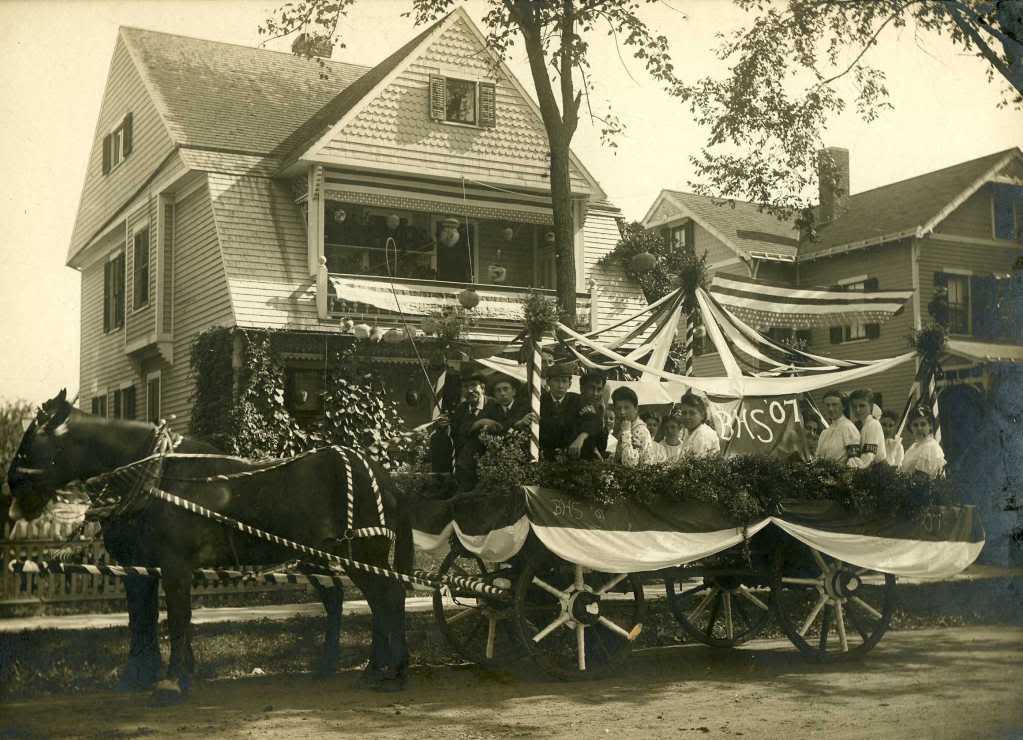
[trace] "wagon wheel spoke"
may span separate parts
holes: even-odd
[[[785,584],[790,585],[800,585],[814,587],[821,585],[823,579],[819,578],[786,577],[785,577],[780,580]]]
[[[718,587],[713,587],[703,599],[687,616],[688,620],[691,622],[695,622],[696,618],[704,611],[711,601],[719,591]]]
[[[678,593],[676,598],[690,595],[703,590],[704,590],[710,587],[707,583],[702,583],[685,590]]]
[[[573,584],[576,591],[584,591],[586,586],[584,576],[584,568],[580,565],[576,564],[574,567],[574,582]]]
[[[586,671],[585,626],[581,623],[576,623],[575,630],[578,659],[578,667],[580,671]],[[581,573],[581,568],[577,567],[577,573]]]
[[[599,624],[625,639],[631,641],[633,638],[629,631],[626,630],[613,621],[602,615],[597,618]]]
[[[722,594],[719,588],[714,590],[717,592],[717,598],[714,600],[708,622],[704,630],[705,634],[708,638],[712,637],[713,629],[718,617],[722,600]]]
[[[732,596],[731,592],[725,591],[723,594],[725,613],[726,633],[729,640],[733,640],[735,633],[732,611]]]
[[[826,573],[829,569],[827,564],[823,556],[818,550],[811,548],[811,552],[813,557],[815,561],[819,567],[822,573]]]
[[[616,586],[628,577],[628,574],[618,574],[612,578],[599,589],[594,592],[598,595],[603,595]]]
[[[488,614],[488,629],[485,655],[488,660],[494,658],[496,638],[496,631],[498,619],[493,614]]]
[[[819,639],[819,649],[823,654],[827,649],[827,644],[830,627],[830,612],[826,605],[822,613],[821,627]],[[825,603],[827,603],[827,599],[825,597]]]
[[[827,595],[821,594],[817,603],[798,631],[800,636],[805,636],[807,632],[827,602]]]
[[[741,600],[736,598],[734,607],[739,617],[745,625],[745,631],[749,631],[753,628],[753,624],[749,617]]]
[[[744,585],[739,585],[739,594],[765,612],[769,611],[769,607],[757,597]]]
[[[879,612],[858,596],[852,596],[851,601],[855,603],[874,618],[879,621],[883,619],[882,614]]]
[[[567,594],[545,582],[536,575],[532,580],[533,584],[546,591],[560,600],[568,595]]]
[[[532,638],[534,642],[538,643],[544,639],[558,628],[570,621],[570,615],[567,613],[563,613],[539,632]]]
[[[843,653],[849,650],[848,642],[845,627],[842,603],[838,600],[834,606],[836,618],[836,625],[839,638],[840,649]]]
[[[461,610],[455,613],[451,616],[445,619],[446,623],[450,626],[455,624],[472,615],[477,613],[476,607],[470,607],[466,606]]]
[[[856,610],[852,609],[851,606],[847,610],[849,620],[863,641],[866,642],[869,637],[869,633],[864,628],[859,616],[856,614]]]

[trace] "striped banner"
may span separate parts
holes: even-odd
[[[691,377],[694,373],[695,337],[696,322],[699,314],[695,309],[689,308],[686,318],[686,334],[684,358],[684,375]]]
[[[872,291],[829,289],[813,290],[797,289],[769,284],[731,275],[714,275],[709,290],[716,300],[741,319],[755,326],[786,326],[795,328],[839,326],[855,322],[873,323],[886,321],[903,310],[907,302],[915,292],[911,290]]]
[[[530,344],[530,352],[527,359],[527,380],[529,385],[531,414],[530,431],[530,447],[529,452],[531,461],[535,462],[539,461],[540,448],[539,444],[542,371],[542,355],[539,344],[531,335],[527,340]]]

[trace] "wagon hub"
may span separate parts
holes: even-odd
[[[862,583],[859,577],[851,570],[844,568],[829,569],[829,572],[825,574],[825,589],[831,596],[837,599],[842,600],[849,598],[858,590]]]
[[[574,621],[589,626],[593,625],[598,623],[600,616],[600,606],[601,596],[588,591],[580,591],[573,595],[570,606],[570,612]]]

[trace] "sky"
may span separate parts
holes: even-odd
[[[118,25],[125,25],[253,46],[260,44],[257,27],[276,3],[245,0],[60,0],[0,1],[0,155],[4,176],[0,180],[0,348],[0,400],[25,399],[38,403],[66,386],[73,395],[78,388],[80,276],[64,264]],[[986,83],[983,63],[952,48],[948,41],[918,34],[911,27],[884,34],[869,59],[886,70],[894,109],[868,126],[850,112],[831,122],[824,144],[851,149],[851,192],[855,193],[1023,143],[1023,112],[997,110],[998,87]],[[624,62],[609,39],[595,38],[592,49],[593,108],[602,113],[610,102],[627,127],[614,150],[601,145],[598,128],[582,122],[572,147],[628,219],[640,219],[662,188],[685,189],[690,177],[689,156],[698,152],[707,135],[691,122],[688,111],[644,75],[641,65],[623,53]],[[689,79],[723,70],[713,54],[716,33],[741,25],[744,16],[726,0],[671,0],[643,8],[644,20],[669,38],[676,70]],[[373,65],[416,34],[410,20],[401,16],[409,0],[359,0],[345,28],[346,48],[335,50],[335,59]],[[510,59],[511,70],[531,90],[525,57],[519,52]],[[478,21],[486,10],[481,0],[466,0],[467,10]]]

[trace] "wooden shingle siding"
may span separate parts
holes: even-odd
[[[547,190],[549,186],[548,142],[542,122],[508,79],[498,80],[496,88],[496,126],[492,128],[447,124],[430,117],[430,74],[440,74],[472,80],[490,78],[492,71],[488,56],[463,20],[459,19],[442,32],[427,49],[346,125],[342,132],[318,151],[315,156],[323,162],[380,168],[385,167],[457,178],[464,176],[490,182],[513,183]],[[585,178],[573,167],[572,174],[573,190],[586,190]]]
[[[80,393],[78,407],[89,412],[93,398],[105,395],[123,382],[137,382],[135,372],[124,352],[124,328],[105,333],[103,327],[104,271],[106,260],[101,259],[81,272],[81,284]],[[124,226],[115,228],[104,237],[104,248],[108,253],[124,242]]]
[[[837,285],[840,280],[865,274],[878,280],[878,289],[913,289],[910,240],[799,264],[799,287],[805,289]],[[810,351],[831,357],[842,359],[870,360],[896,356],[909,351],[908,338],[913,330],[913,304],[911,299],[900,313],[890,320],[881,324],[879,338],[831,344],[828,328],[812,328]],[[908,362],[892,370],[839,387],[846,391],[859,387],[866,387],[883,394],[884,405],[900,411],[915,372],[914,362]]]
[[[607,326],[623,316],[638,310],[647,304],[641,289],[637,283],[626,276],[624,269],[619,263],[602,266],[597,264],[602,257],[613,250],[621,238],[614,212],[592,209],[587,214],[584,229],[585,249],[584,258],[587,281],[591,277],[597,282],[600,326]],[[608,340],[621,335],[635,326],[635,322],[601,336]],[[577,286],[580,291],[587,291],[587,284]]]
[[[284,183],[261,178],[210,174],[209,183],[213,211],[224,257],[234,310],[238,325],[271,327],[300,326],[315,328],[319,323],[315,301],[315,282],[308,274],[306,237],[300,209],[293,203],[291,194]]]
[[[168,419],[172,413],[176,418],[171,424],[178,431],[187,433],[195,387],[190,368],[191,345],[195,337],[207,328],[219,325],[228,326],[234,324],[227,283],[207,188],[203,186],[177,202],[174,209],[175,260],[173,265],[174,319],[174,364],[162,369],[162,416]]]
[[[156,275],[158,267],[157,259],[158,229],[158,199],[152,198],[143,209],[137,212],[128,220],[125,247],[127,271],[126,282],[126,343],[131,343],[156,331]],[[148,279],[149,283],[148,302],[138,309],[133,309],[135,292],[134,279],[135,272],[133,235],[135,230],[146,225],[149,229],[149,262]]]
[[[990,185],[984,185],[938,225],[937,231],[945,233],[976,238],[993,239],[992,208],[992,189]]]
[[[69,257],[95,235],[97,230],[133,195],[140,185],[173,150],[173,144],[123,41],[120,37],[115,48],[89,158],[78,213],[72,234]],[[106,175],[102,174],[103,138],[120,123],[130,111],[133,122],[133,146],[131,154]]]
[[[699,256],[706,254],[706,262],[709,266],[719,262],[731,260],[738,256],[734,250],[721,241],[699,223],[694,223],[693,238],[695,253]],[[720,272],[729,274],[748,275],[748,270],[742,263],[723,267]]]

